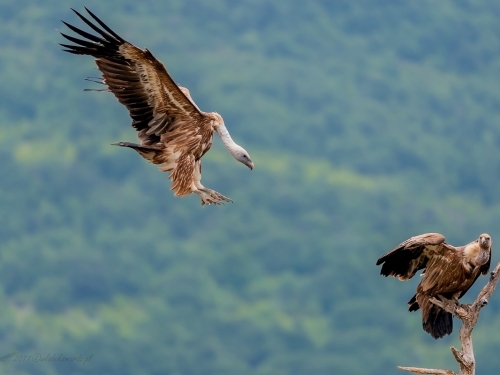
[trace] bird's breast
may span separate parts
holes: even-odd
[[[476,266],[481,266],[485,264],[489,261],[490,255],[489,251],[485,250],[481,250],[476,256],[474,262]]]

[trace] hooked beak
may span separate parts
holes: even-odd
[[[248,164],[246,164],[252,171],[254,167],[254,163],[250,161]]]

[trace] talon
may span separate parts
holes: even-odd
[[[212,204],[217,205],[221,205],[225,203],[223,202],[232,202],[232,200],[215,191],[205,188],[199,188],[197,192],[196,193],[201,196],[200,197],[202,201],[202,205],[206,204],[208,205]]]

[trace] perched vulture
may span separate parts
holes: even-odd
[[[457,301],[466,293],[480,275],[488,273],[490,266],[492,242],[491,237],[487,234],[481,234],[478,239],[464,246],[456,247],[446,243],[444,236],[438,233],[428,233],[409,238],[379,259],[376,264],[382,265],[381,276],[393,276],[403,281],[410,280],[420,269],[425,269],[415,294],[408,303],[410,312],[421,309],[423,329],[436,339],[441,338],[453,331],[452,315],[429,301],[431,297],[439,298],[439,296]]]
[[[168,171],[175,196],[184,196],[194,193],[200,196],[202,205],[209,204],[219,204],[232,201],[216,191],[204,187],[201,183],[201,158],[211,148],[214,130],[218,133],[225,146],[235,159],[252,169],[254,165],[246,151],[232,140],[225,126],[222,118],[218,113],[201,111],[193,101],[187,89],[176,84],[169,75],[164,65],[146,49],[140,49],[121,38],[85,7],[98,26],[78,12],[72,9],[78,17],[99,35],[93,35],[63,21],[66,26],[84,38],[80,39],[61,33],[63,37],[76,44],[73,45],[61,44],[65,51],[73,54],[94,56],[98,69],[102,72],[102,82],[130,112],[133,127],[137,130],[140,143],[119,142],[114,145],[132,148],[151,163],[160,165],[160,171]]]

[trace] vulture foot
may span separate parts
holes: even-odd
[[[214,204],[218,205],[223,204],[226,202],[232,202],[232,200],[217,192],[213,190],[205,188],[201,189],[199,189],[196,193],[200,196],[202,205],[207,205]]]

